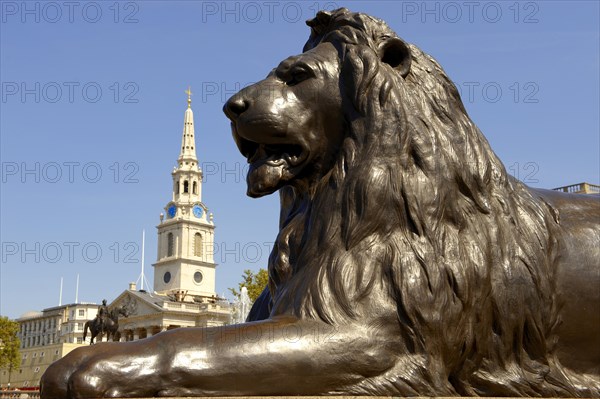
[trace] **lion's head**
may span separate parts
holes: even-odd
[[[251,164],[248,176],[248,194],[255,197],[280,190],[282,208],[279,234],[269,261],[271,315],[288,314],[335,323],[393,318],[397,324],[398,346],[408,355],[402,369],[396,371],[394,384],[404,384],[404,393],[477,395],[491,390],[505,395],[570,395],[574,383],[552,357],[553,330],[557,323],[556,302],[552,292],[557,246],[553,233],[558,223],[550,206],[534,196],[519,182],[511,178],[465,110],[456,87],[433,58],[399,38],[382,20],[341,9],[331,12],[320,12],[310,21],[311,35],[302,54],[286,59],[263,80],[233,96],[225,106],[238,147]]]
[[[225,108],[227,114],[232,120],[233,135],[242,154],[247,157],[250,167],[247,180],[249,196],[258,196],[269,194],[287,184],[296,186],[313,183],[332,165],[343,138],[344,129],[341,111],[342,103],[339,91],[340,69],[338,54],[331,43],[324,43],[298,56],[290,57],[283,61],[259,84],[252,86],[230,99]]]

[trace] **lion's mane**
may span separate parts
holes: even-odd
[[[281,189],[281,230],[269,261],[272,315],[286,313],[336,324],[394,311],[401,336],[397,342],[406,359],[384,376],[389,391],[420,395],[481,395],[487,392],[511,396],[573,396],[599,394],[593,382],[562,367],[553,353],[558,307],[554,284],[560,229],[557,212],[509,175],[475,124],[469,119],[456,88],[436,61],[413,45],[409,45],[412,61],[409,74],[404,77],[376,56],[381,42],[396,35],[382,20],[340,9],[330,13],[321,12],[308,23],[312,29],[305,51],[325,41],[335,44],[341,61],[341,76],[347,133],[335,165],[315,186],[303,191],[289,187]]]

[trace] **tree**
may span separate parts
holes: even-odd
[[[9,375],[8,383],[10,384],[10,379],[13,369],[19,368],[20,364],[20,354],[19,352],[20,342],[17,336],[19,329],[19,325],[17,322],[13,321],[6,317],[0,316],[0,369],[8,367]]]
[[[233,288],[229,288],[229,290],[238,300],[239,298],[242,287],[246,287],[248,291],[248,295],[253,304],[256,299],[257,299],[267,285],[268,281],[268,271],[262,268],[256,273],[249,269],[244,270],[242,278],[242,282],[239,283],[238,289]]]

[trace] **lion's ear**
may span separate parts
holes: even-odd
[[[382,61],[383,62],[388,64],[399,72],[404,78],[409,73],[411,64],[411,55],[409,47],[404,41],[398,38],[392,37],[383,42],[379,47],[379,56]]]

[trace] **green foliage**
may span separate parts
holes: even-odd
[[[246,287],[248,291],[248,295],[252,303],[257,299],[267,285],[268,281],[268,271],[262,268],[256,273],[248,269],[244,270],[242,278],[243,280],[239,284],[238,289],[233,288],[229,288],[229,291],[234,295],[236,299],[239,299],[242,287]]]
[[[19,352],[20,342],[17,336],[19,329],[19,325],[18,323],[7,318],[8,317],[0,316],[0,368],[17,369],[20,365],[20,354]]]

